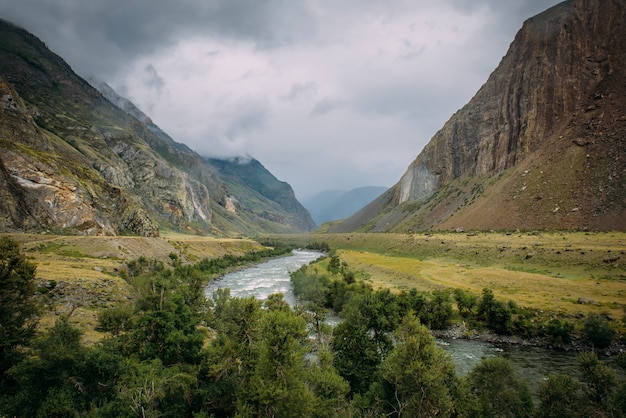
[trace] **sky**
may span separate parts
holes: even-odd
[[[183,142],[202,155],[214,157],[250,156],[258,160],[279,179],[290,183],[300,201],[326,190],[348,190],[363,186],[393,186],[431,138],[455,112],[470,100],[501,60],[525,20],[558,3],[554,0],[113,0],[0,0],[0,17],[22,26],[45,42],[50,49],[65,59],[80,76],[102,80],[133,102],[176,141]]]

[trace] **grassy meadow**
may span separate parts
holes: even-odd
[[[22,251],[30,262],[37,266],[36,275],[43,308],[40,321],[40,327],[49,327],[59,316],[71,314],[70,321],[84,329],[84,341],[87,343],[99,340],[103,336],[95,330],[97,322],[97,314],[101,310],[129,300],[133,298],[133,288],[123,279],[127,262],[143,257],[158,260],[167,265],[172,265],[173,260],[170,256],[175,254],[182,263],[194,263],[206,258],[217,258],[227,254],[240,255],[263,247],[255,241],[239,239],[221,239],[164,232],[160,238],[129,237],[125,236],[105,237],[65,236],[30,234],[0,234],[11,238],[20,244]]]
[[[523,232],[507,233],[503,232],[451,233],[406,234],[338,234],[295,236],[288,238],[295,242],[306,239],[328,243],[361,279],[368,281],[375,289],[386,288],[396,291],[412,289],[427,290],[446,288],[460,288],[479,295],[483,288],[491,288],[498,299],[515,302],[520,306],[554,313],[560,316],[574,317],[594,313],[605,314],[617,319],[623,318],[626,304],[626,232]]]
[[[310,242],[327,242],[358,277],[371,284],[374,289],[388,288],[395,292],[414,288],[427,291],[445,288],[459,288],[480,295],[483,288],[490,288],[499,300],[516,302],[519,306],[544,311],[546,315],[575,318],[592,313],[607,315],[617,320],[624,317],[626,302],[626,233],[545,232],[385,234],[323,234],[275,235],[263,237],[300,245]],[[19,243],[28,260],[37,266],[37,277],[44,310],[40,323],[45,328],[61,315],[72,313],[71,320],[85,330],[85,342],[96,341],[102,336],[95,329],[98,311],[132,299],[132,287],[123,279],[127,262],[142,257],[159,260],[166,265],[173,265],[172,254],[183,263],[194,263],[206,258],[216,258],[227,254],[240,255],[263,247],[255,241],[244,239],[222,239],[165,232],[160,238],[59,236],[30,234],[8,234]]]

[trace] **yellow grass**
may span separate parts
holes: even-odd
[[[38,286],[43,287],[52,281],[56,282],[55,299],[45,293],[40,296],[45,309],[40,320],[40,328],[50,327],[58,317],[72,312],[70,320],[84,331],[84,342],[91,343],[102,338],[102,335],[94,330],[97,324],[97,315],[100,310],[133,299],[133,289],[120,275],[127,262],[142,257],[159,260],[166,264],[172,264],[171,254],[176,254],[183,263],[193,263],[205,258],[214,258],[229,254],[239,255],[263,247],[253,240],[238,240],[167,233],[161,238],[60,236],[32,234],[6,234],[19,243],[28,260],[37,266],[36,274]]]
[[[409,234],[311,234],[308,240],[327,243],[338,251],[340,258],[376,288],[388,288],[395,291],[412,289],[429,290],[440,288],[460,288],[478,294],[486,287],[493,289],[495,295],[503,301],[512,300],[521,306],[573,316],[593,312],[610,314],[617,319],[623,318],[626,304],[626,233],[622,232],[481,232]],[[284,239],[303,240],[303,235]]]
[[[566,279],[553,277],[542,274],[505,270],[496,266],[490,267],[474,267],[439,259],[433,259],[422,261],[413,258],[388,256],[367,252],[343,250],[338,252],[341,259],[345,261],[354,269],[363,271],[375,289],[388,288],[395,290],[408,290],[414,288],[428,291],[444,288],[460,288],[480,295],[483,288],[491,288],[498,299],[515,301],[518,305],[569,314],[586,313],[597,311],[607,312],[619,318],[623,315],[622,306],[626,305],[626,283],[622,281],[601,280],[589,278]],[[578,304],[579,297],[592,300],[595,304]]]

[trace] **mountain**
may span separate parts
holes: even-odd
[[[471,100],[451,117],[417,156],[396,185],[344,222],[332,228],[333,232],[360,231],[400,231],[482,229],[564,229],[625,230],[626,224],[626,0],[573,0],[564,2],[526,21],[498,66]]]
[[[68,65],[31,34],[0,19],[0,231],[49,231],[65,233],[116,235],[126,233],[155,237],[162,228],[194,233],[225,236],[250,235],[262,232],[303,232],[315,227],[312,218],[297,200],[289,185],[277,180],[255,160],[250,159],[248,166],[206,159],[171,138],[130,102],[102,83],[96,83],[103,93],[75,74]],[[249,178],[262,175],[264,190],[281,190],[275,194],[255,190],[258,185]],[[248,176],[235,176],[238,167],[245,167]]]
[[[336,190],[330,190],[322,192],[302,202],[308,210],[316,224],[320,225],[326,222],[343,219],[353,214],[387,190],[387,187],[366,186],[348,191]]]

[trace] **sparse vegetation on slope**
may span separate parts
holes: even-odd
[[[166,233],[164,237],[158,238],[132,237],[97,237],[20,234],[5,235],[19,242],[27,260],[37,266],[36,283],[43,307],[39,323],[42,328],[51,327],[60,317],[70,315],[70,322],[82,329],[84,342],[93,342],[101,338],[102,334],[96,331],[97,315],[100,310],[113,307],[136,297],[131,286],[124,278],[127,274],[127,262],[141,258],[154,260],[166,266],[194,264],[204,259],[218,259],[225,256],[238,258],[267,248],[252,240],[219,239],[215,238]]]

